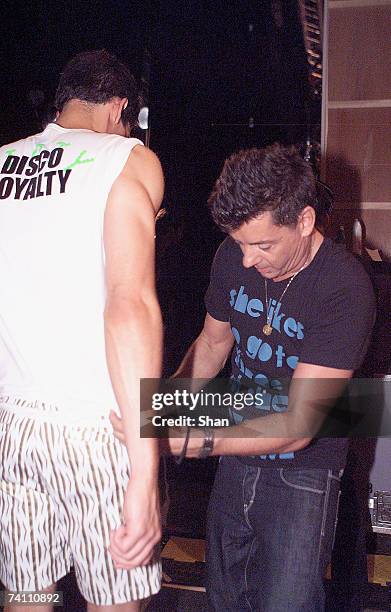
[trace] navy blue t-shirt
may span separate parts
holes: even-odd
[[[256,393],[262,393],[262,404],[247,410],[232,411],[233,421],[239,423],[244,418],[284,411],[288,403],[287,387],[298,362],[354,371],[359,368],[365,356],[374,322],[375,300],[370,280],[362,265],[345,247],[325,238],[311,263],[294,278],[280,302],[280,298],[288,281],[268,281],[268,316],[274,331],[268,337],[261,331],[267,320],[264,278],[253,268],[243,268],[241,248],[228,236],[219,247],[213,263],[210,282],[205,299],[207,311],[215,319],[230,323],[235,342],[231,359],[232,377]],[[320,438],[314,440],[304,449],[286,454],[239,458],[244,462],[269,467],[305,467],[339,469],[344,465],[347,444],[344,438]]]

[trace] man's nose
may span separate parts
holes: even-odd
[[[257,250],[256,245],[245,245],[242,249],[243,255],[243,259],[242,263],[245,268],[249,268],[253,266],[257,263],[258,263],[259,256],[259,252],[257,252]]]

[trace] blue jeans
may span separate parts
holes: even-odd
[[[325,598],[323,581],[327,565],[331,557],[337,514],[341,472],[324,469],[300,469],[260,468],[244,465],[234,457],[224,457],[220,463],[209,505],[207,531],[207,592],[210,608],[217,612],[239,612],[243,611],[270,612],[319,612],[323,610]]]

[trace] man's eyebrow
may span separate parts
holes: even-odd
[[[262,240],[254,242],[248,243],[247,244],[251,246],[253,246],[258,245],[256,246],[263,245],[272,245],[277,243],[279,241],[275,239],[273,240]],[[238,244],[244,244],[239,240],[235,240],[234,238],[234,241]]]
[[[271,245],[276,243],[278,241],[274,240],[262,240],[260,241],[249,243],[251,245]]]

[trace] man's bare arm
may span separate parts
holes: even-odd
[[[198,337],[191,346],[187,352],[173,378],[181,378],[210,379],[216,376],[222,369],[231,351],[234,341],[229,322],[222,322],[215,319],[207,313],[204,323],[203,329]]]
[[[353,373],[353,370],[343,370],[308,364],[299,363],[292,379],[289,392],[288,408],[286,412],[248,420],[243,422],[228,429],[223,428],[215,430],[215,441],[213,455],[250,455],[284,453],[299,450],[307,446],[316,435],[323,423],[329,411],[343,392]],[[204,440],[198,436],[190,436],[187,457],[197,457]],[[170,440],[171,451],[176,454],[180,451],[181,445],[180,439]]]
[[[113,387],[122,417],[127,450],[131,463],[131,477],[125,501],[124,512],[125,527],[128,522],[129,531],[120,532],[121,539],[112,541],[112,553],[118,564],[140,565],[149,559],[153,546],[159,539],[160,532],[157,489],[158,447],[156,439],[140,439],[140,377],[160,378],[161,372],[162,346],[162,321],[155,290],[154,267],[154,224],[155,214],[160,205],[163,191],[163,180],[159,162],[152,152],[138,146],[130,155],[124,170],[113,185],[107,202],[104,227],[107,296],[104,316],[107,360]],[[148,186],[143,179],[142,165],[148,178]]]
[[[321,426],[329,410],[342,393],[353,373],[351,370],[342,370],[309,364],[299,363],[295,371],[290,387],[288,409],[285,413],[279,413],[249,420],[229,428],[216,429],[213,455],[249,455],[291,452],[299,450],[307,446]],[[218,374],[230,353],[234,340],[228,323],[220,322],[207,315],[203,330],[186,354],[174,377],[183,378],[210,379]],[[192,430],[186,457],[197,457],[203,444],[202,430]],[[178,430],[172,429],[170,433],[169,445],[172,454],[179,454],[183,446],[183,435],[178,435]],[[123,440],[120,420],[111,419],[118,438]]]
[[[215,377],[222,369],[231,351],[234,342],[229,323],[219,321],[207,314],[204,323],[203,329],[197,338],[189,348],[178,369],[175,373],[172,378],[184,378],[190,380],[190,386],[189,391],[196,392],[206,381]],[[123,443],[125,443],[124,423],[112,411],[110,418],[116,437]],[[168,452],[168,448],[162,442],[162,452]],[[183,441],[179,438],[180,448],[183,446]],[[174,448],[171,452],[175,452]]]
[[[281,453],[295,451],[307,446],[313,437],[313,433],[319,430],[330,407],[343,391],[353,372],[349,370],[342,370],[307,364],[299,363],[295,371],[290,387],[288,408],[286,412],[245,421],[228,429],[216,429],[216,434],[213,455],[243,455]],[[181,378],[210,379],[218,374],[230,353],[234,340],[229,323],[221,322],[207,314],[203,330],[186,354],[174,377]],[[192,432],[187,454],[188,457],[197,457],[203,443],[203,437]],[[180,452],[184,441],[180,438],[170,438],[171,452]],[[320,384],[322,378],[325,384]]]

